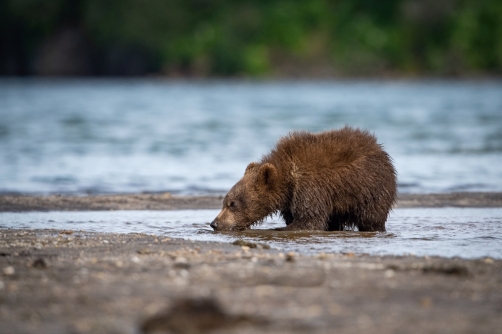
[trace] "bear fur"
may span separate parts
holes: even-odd
[[[268,216],[279,213],[287,225],[279,230],[321,230],[336,231],[356,228],[360,231],[385,231],[385,223],[396,198],[396,173],[390,157],[377,142],[375,137],[367,131],[345,127],[341,129],[312,134],[307,132],[293,132],[279,140],[275,148],[258,163],[252,162],[247,166],[244,176],[231,189],[224,198],[222,210],[211,224],[214,230],[243,230],[261,222]]]

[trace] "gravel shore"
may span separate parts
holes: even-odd
[[[276,250],[266,249],[266,245],[199,242],[137,234],[88,233],[66,230],[5,230],[0,230],[0,333],[265,333],[497,333],[502,327],[502,261],[489,258],[473,260],[426,257],[383,257],[351,254],[319,254],[312,256],[297,254],[283,254]]]
[[[169,193],[162,194],[135,194],[113,195],[69,196],[58,195],[38,196],[16,195],[0,195],[0,212],[14,211],[73,211],[104,210],[171,210],[194,209],[221,209],[223,196],[176,196]],[[458,207],[502,207],[502,192],[485,192],[475,193],[465,192],[463,193],[431,194],[400,194],[395,207],[445,207],[449,206]]]

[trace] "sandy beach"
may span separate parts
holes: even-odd
[[[161,194],[134,194],[112,195],[77,196],[54,195],[42,196],[10,195],[0,195],[0,212],[48,211],[128,210],[156,210],[221,209],[223,196],[178,196],[167,193]],[[502,207],[502,192],[464,192],[462,193],[427,194],[401,194],[395,206],[397,208],[430,207]]]
[[[456,258],[401,256],[373,256],[362,254],[344,253],[307,255],[281,252],[262,244],[200,242],[151,235],[96,233],[68,230],[24,230],[0,229],[0,333],[233,333],[496,333],[502,327],[502,260],[489,258],[469,260]],[[184,197],[167,194],[138,194],[134,195],[70,196],[0,196],[0,211],[103,210],[121,210],[218,209],[221,204],[220,197]],[[458,193],[430,195],[401,195],[396,207],[502,207],[502,193]]]

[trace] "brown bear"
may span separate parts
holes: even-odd
[[[261,222],[268,216],[279,212],[287,226],[278,230],[323,230],[334,231],[352,229],[356,227],[360,231],[385,231],[385,223],[396,198],[396,173],[390,157],[377,142],[375,136],[364,130],[354,129],[347,126],[341,129],[312,134],[307,132],[293,132],[279,140],[275,148],[258,163],[252,162],[247,166],[244,176],[231,189],[224,198],[222,210],[210,225],[215,230],[243,230]]]

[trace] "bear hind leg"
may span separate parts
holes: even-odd
[[[292,212],[289,210],[282,210],[281,213],[281,215],[285,222],[287,226],[293,223],[293,221],[294,221]]]
[[[336,231],[353,230],[356,225],[357,227],[356,221],[357,223],[356,217],[350,214],[346,213],[341,214],[333,213],[330,217],[328,221],[328,231]]]
[[[361,232],[372,232],[376,231],[380,232],[384,232],[386,231],[385,226],[385,220],[382,224],[382,222],[367,222],[359,224],[358,225],[358,230]]]

